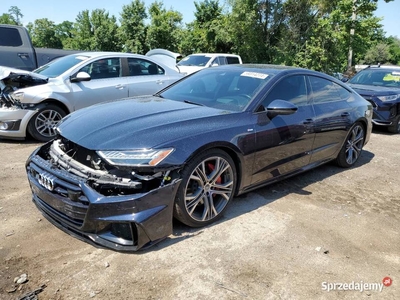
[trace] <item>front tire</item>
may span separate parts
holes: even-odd
[[[67,116],[64,110],[57,106],[52,104],[49,104],[38,111],[31,119],[28,124],[27,130],[31,136],[35,139],[39,141],[46,142],[52,139],[56,136],[56,127],[64,116]]]
[[[219,149],[212,149],[204,152],[191,160],[183,169],[181,175],[182,181],[176,195],[174,215],[176,219],[189,226],[194,227],[198,227],[205,226],[212,223],[220,218],[233,197],[236,189],[237,178],[236,167],[231,157],[225,152]]]
[[[348,168],[354,165],[359,158],[361,154],[364,143],[364,139],[365,135],[363,126],[359,121],[352,126],[347,136],[344,144],[337,157],[336,161],[337,165],[344,168]]]
[[[399,115],[394,119],[393,124],[388,127],[388,131],[391,133],[396,133],[394,134],[400,133],[400,115]]]

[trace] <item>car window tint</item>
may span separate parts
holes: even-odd
[[[14,28],[11,28],[4,27],[0,28],[0,46],[6,46],[17,47],[22,45],[23,44],[18,29]]]
[[[87,65],[80,69],[80,71],[86,72],[90,75],[92,79],[97,79],[114,78],[121,77],[121,65],[120,58],[102,58],[104,59],[99,59]]]
[[[262,105],[265,109],[272,101],[279,99],[288,101],[298,106],[304,106],[308,104],[307,90],[306,85],[305,76],[301,75],[295,75],[287,77],[282,79],[276,84],[273,86],[272,90],[268,93],[267,97],[263,100]]]
[[[239,58],[237,57],[232,57],[228,56],[227,58],[226,56],[227,64],[239,64],[240,62],[239,63]]]
[[[165,74],[165,70],[156,64],[150,61],[138,58],[128,58],[129,76],[133,76],[152,75],[161,75]]]
[[[161,94],[161,96],[169,99],[181,101],[188,101],[219,109],[238,111],[242,111],[263,86],[271,77],[269,74],[256,71],[248,71],[241,69],[227,71],[222,68],[209,68],[194,74],[182,81],[172,86]]]
[[[224,57],[220,56],[219,59],[219,65],[226,65],[227,64],[226,57]]]
[[[352,93],[345,88],[341,86],[337,85],[339,84],[334,83],[334,84],[338,91],[339,95],[342,101],[343,100],[347,100],[345,101],[352,99]]]
[[[338,85],[329,80],[319,77],[313,76],[309,76],[311,87],[311,96],[314,104],[330,102],[341,101],[342,97],[338,89]]]
[[[400,77],[400,73],[394,71],[381,69],[377,70],[370,69],[368,70],[364,70],[360,72],[348,82],[354,84],[371,85],[376,86],[399,87]]]
[[[189,56],[182,58],[178,64],[178,66],[204,66],[208,63],[211,58],[211,57],[203,55],[189,55]]]

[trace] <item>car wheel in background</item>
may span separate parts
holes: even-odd
[[[28,124],[28,131],[31,136],[35,139],[40,141],[45,142],[50,140],[56,136],[56,127],[61,120],[66,114],[64,110],[57,106],[52,104],[49,104],[38,111],[31,119]]]
[[[236,188],[237,178],[236,167],[231,157],[225,152],[219,149],[213,149],[203,152],[191,160],[183,169],[181,173],[182,180],[176,196],[174,216],[180,221],[185,224],[192,227],[200,227],[210,224],[220,218],[232,199]]]
[[[347,168],[353,166],[359,158],[361,154],[364,143],[364,139],[365,135],[363,126],[359,121],[353,125],[348,134],[346,138],[345,142],[336,159],[336,163],[341,167]]]
[[[398,115],[394,120],[392,124],[388,127],[388,131],[391,133],[400,133],[400,115]]]

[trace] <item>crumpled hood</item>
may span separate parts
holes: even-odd
[[[35,73],[19,69],[12,68],[0,66],[0,80],[2,80],[14,75],[20,75],[29,76],[36,79],[41,80],[43,80],[47,82],[48,78],[49,77],[45,76]]]
[[[79,110],[65,117],[59,126],[60,135],[88,149],[97,150],[117,150],[136,149],[169,146],[174,146],[174,141],[189,137],[195,138],[199,134],[212,131],[231,126],[238,121],[236,114],[227,111],[170,100],[152,96],[145,96],[111,101]]]
[[[353,84],[349,83],[348,85],[358,93],[363,96],[373,96],[380,95],[382,96],[387,95],[400,94],[400,88],[393,87],[389,87],[377,86],[367,85]]]

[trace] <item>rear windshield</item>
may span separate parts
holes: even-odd
[[[81,55],[69,55],[57,59],[43,66],[42,66],[32,72],[36,73],[52,78],[56,77],[62,74],[66,71],[85,60],[86,60],[90,57],[87,56]]]
[[[189,55],[181,60],[178,64],[178,66],[205,66],[211,58],[211,57],[203,55]]]

